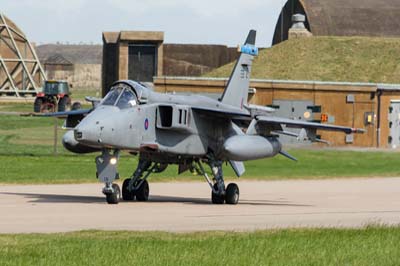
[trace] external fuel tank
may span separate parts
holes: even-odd
[[[229,138],[225,141],[224,146],[224,153],[225,157],[229,160],[238,161],[242,161],[255,160],[265,158],[272,157],[278,154],[281,150],[281,144],[277,138],[271,137],[267,137],[252,135],[237,135]]]

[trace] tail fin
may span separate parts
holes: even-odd
[[[223,103],[235,106],[243,109],[244,105],[248,103],[248,95],[252,63],[254,56],[258,55],[258,50],[255,46],[256,34],[256,30],[251,30],[248,35],[248,36],[244,45],[239,47],[240,54],[224,92],[220,100]]]

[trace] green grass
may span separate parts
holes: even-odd
[[[99,89],[91,88],[74,88],[70,90],[72,94],[71,96],[74,102],[75,101],[79,101],[82,103],[86,102],[85,101],[85,97],[87,96],[91,96],[94,97],[101,98],[101,92]]]
[[[95,182],[95,157],[99,154],[75,155],[65,150],[61,144],[61,139],[65,131],[58,129],[58,139],[57,143],[58,155],[53,157],[54,129],[54,119],[46,118],[9,116],[0,116],[0,168],[2,172],[0,176],[0,183],[6,184],[82,183]],[[306,179],[348,177],[385,177],[400,176],[400,169],[398,165],[400,158],[400,153],[396,152],[370,151],[347,151],[312,149],[313,150],[296,149],[288,151],[300,160],[297,163],[289,160],[282,156],[278,156],[274,158],[248,162],[245,164],[247,172],[241,179],[273,180],[280,179]],[[202,176],[195,176],[188,172],[178,176],[177,166],[170,166],[164,173],[151,175],[151,181],[161,181],[202,180]],[[118,168],[122,178],[130,177],[137,164],[137,158],[124,153],[121,157]],[[225,175],[229,178],[234,178],[234,174],[229,165],[224,167]],[[58,126],[62,125],[63,121],[57,120]]]
[[[0,130],[19,130],[21,135],[22,133],[23,135],[23,131],[36,128],[42,131],[42,129],[40,128],[51,126],[54,124],[54,120],[50,118],[32,117],[10,116],[0,116]]]
[[[396,83],[400,83],[400,38],[343,37],[314,37],[310,38],[296,39],[287,41],[268,49],[261,51],[259,56],[254,61],[252,72],[252,78],[267,79],[292,80],[348,81],[353,82]],[[228,77],[232,70],[234,64],[232,63],[204,75],[208,77]]]
[[[152,233],[124,232],[107,232],[91,231],[62,234],[0,235],[0,265],[118,265],[186,265],[258,265],[293,265],[297,266],[308,265],[315,265],[319,266],[328,265],[400,265],[400,228],[391,228],[369,227],[364,229],[310,229],[263,231],[248,233],[232,233],[216,232],[181,234],[176,234],[156,232]]]
[[[400,176],[400,169],[398,165],[400,154],[385,152],[362,152],[307,150],[294,150],[290,152],[300,160],[296,163],[280,156],[270,159],[259,160],[246,163],[247,173],[240,179],[247,180],[274,180],[297,179],[317,179],[351,177],[387,177]],[[48,155],[20,154],[7,155],[3,153],[0,156],[0,168],[5,174],[0,175],[0,183],[17,184],[76,183],[96,182],[95,175],[95,165],[94,161],[97,154],[87,155],[80,155],[64,154],[56,156],[49,155],[53,151],[51,147],[39,149],[43,153],[47,150]],[[151,181],[200,181],[204,178],[187,172],[179,176],[177,166],[170,166],[164,173],[151,175]],[[124,154],[120,159],[118,168],[122,179],[131,175],[137,164],[137,157],[130,156]],[[236,177],[229,166],[225,166],[224,171],[227,178],[232,179]],[[33,153],[33,148],[28,147]]]
[[[33,102],[31,103],[1,103],[0,106],[0,112],[19,112],[28,113],[33,112]]]

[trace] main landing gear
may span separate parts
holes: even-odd
[[[238,204],[239,200],[239,194],[240,196],[239,187],[234,183],[229,184],[225,189],[225,183],[224,183],[222,167],[222,162],[214,159],[209,159],[208,163],[212,171],[213,177],[213,183],[210,179],[208,175],[200,162],[197,162],[195,166],[195,170],[200,174],[204,176],[211,189],[211,200],[213,204],[225,204],[223,203],[234,205]]]
[[[124,180],[122,190],[122,196],[123,200],[128,201],[132,201],[136,198],[137,201],[148,201],[149,195],[149,185],[147,179],[151,173],[159,173],[163,171],[167,168],[167,164],[152,163],[151,161],[140,159],[137,168],[133,174],[131,178]]]

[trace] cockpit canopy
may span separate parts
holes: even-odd
[[[112,87],[110,91],[105,97],[101,103],[101,105],[116,106],[120,108],[121,109],[126,109],[137,105],[138,103],[137,98],[135,94],[131,89],[129,86],[123,84],[119,84],[117,85]]]
[[[126,109],[135,106],[139,104],[143,104],[147,102],[148,88],[145,87],[136,82],[132,81],[119,81],[114,84],[111,88],[109,92],[104,98],[100,104],[102,105],[115,106],[119,107],[121,109]]]

